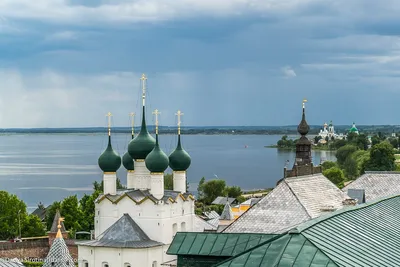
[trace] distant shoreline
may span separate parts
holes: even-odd
[[[190,126],[182,127],[181,133],[187,135],[298,135],[297,126],[293,125],[294,126]],[[108,132],[106,127],[69,127],[67,128],[8,128],[0,129],[0,135],[9,134],[100,134]],[[382,126],[366,126],[358,127],[361,132],[371,134],[379,132],[386,133],[392,133],[393,129],[400,133],[400,126],[384,125]],[[177,134],[177,127],[159,126],[159,134]],[[112,133],[131,134],[131,127],[112,127]],[[309,136],[318,135],[320,128],[320,126],[310,126]],[[347,132],[349,126],[337,126],[336,129],[341,132]],[[155,127],[149,124],[148,131],[154,133],[155,131]],[[140,132],[140,127],[135,127],[135,133]]]

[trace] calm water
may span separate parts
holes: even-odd
[[[93,182],[102,180],[102,174],[97,165],[97,159],[106,146],[107,136],[103,135],[40,135],[15,135],[1,136],[0,151],[0,190],[6,190],[17,195],[26,202],[30,210],[36,207],[39,202],[50,204],[56,200],[61,200],[67,196],[77,194],[80,198],[83,194],[91,192]],[[265,145],[275,144],[280,136],[246,135],[242,136],[220,135],[190,135],[182,137],[183,145],[192,157],[192,164],[188,172],[188,179],[191,185],[191,190],[196,190],[196,184],[203,176],[207,179],[219,178],[225,179],[228,185],[237,185],[245,189],[251,189],[271,187],[281,178],[286,160],[290,161],[290,169],[293,164],[295,153],[288,151],[281,151],[270,148],[264,148]],[[122,155],[126,150],[130,137],[124,134],[114,134],[113,139],[113,147]],[[161,147],[169,154],[175,148],[177,136],[170,135],[160,136]],[[320,162],[321,153],[325,153],[327,159],[334,159],[334,153],[316,151],[313,155],[315,164]],[[117,173],[123,183],[126,183],[126,172],[122,166]]]

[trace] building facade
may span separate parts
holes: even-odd
[[[173,238],[178,231],[187,232],[203,231],[202,224],[198,222],[199,218],[194,214],[194,197],[186,191],[186,171],[189,167],[191,162],[190,156],[182,147],[180,131],[180,117],[182,113],[178,110],[178,143],[176,149],[168,156],[160,149],[158,131],[158,109],[153,112],[156,119],[156,137],[151,136],[147,129],[145,112],[146,78],[143,74],[142,79],[142,121],[140,133],[135,137],[132,130],[132,139],[129,144],[127,153],[121,158],[113,149],[111,143],[111,130],[109,121],[108,144],[107,148],[99,158],[99,166],[103,172],[104,191],[95,202],[95,240],[78,243],[79,267],[104,267],[113,266],[129,267],[133,266],[148,267],[156,267],[165,262],[172,261],[177,257],[167,255],[166,252]],[[127,182],[127,190],[116,190],[116,171],[121,167],[121,161],[128,171]],[[169,166],[173,171],[173,190],[164,190],[164,172]]]

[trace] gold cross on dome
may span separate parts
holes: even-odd
[[[111,112],[108,112],[106,115],[107,118],[108,116],[108,133],[110,137],[111,134],[111,119],[112,115]]]
[[[140,79],[142,82],[142,102],[143,106],[145,106],[145,102],[146,86],[146,82],[147,78],[145,74],[143,73]]]
[[[133,112],[132,111],[129,115],[131,119],[132,134],[133,137],[134,134],[134,119],[135,113]]]
[[[183,114],[185,113],[182,113],[179,109],[175,115],[178,117],[178,134],[180,134],[181,122],[181,116],[185,115]]]
[[[156,130],[156,134],[158,134],[158,126],[159,122],[158,119],[158,115],[162,114],[160,113],[158,109],[154,109],[156,110],[151,114],[154,114],[155,116],[155,122]]]

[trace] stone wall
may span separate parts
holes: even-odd
[[[41,239],[41,240],[18,242],[6,242],[0,243],[0,258],[16,258],[24,260],[35,259],[41,260],[45,259],[48,253],[50,248],[48,239]],[[74,240],[70,240],[66,239],[65,241],[67,245],[71,255],[75,261],[78,259],[78,249],[76,245]]]
[[[297,166],[296,166],[291,170],[284,169],[284,178],[289,177],[294,177],[298,176],[311,175],[315,174],[322,173],[322,167],[320,166],[313,166],[313,164],[309,164],[311,165]]]

